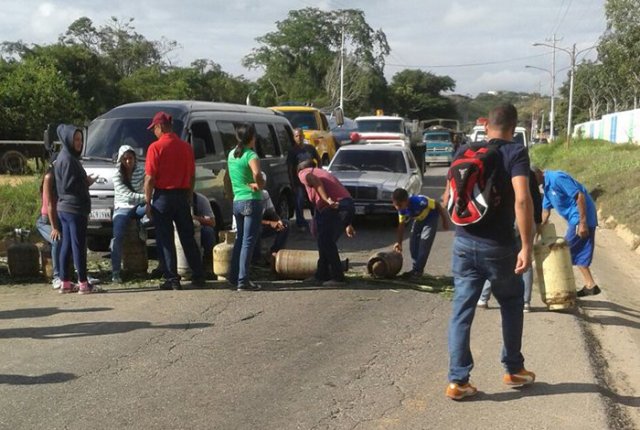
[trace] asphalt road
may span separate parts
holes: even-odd
[[[474,401],[455,403],[445,398],[447,363],[446,333],[450,304],[447,295],[422,292],[393,285],[353,283],[344,288],[305,287],[293,281],[267,284],[269,290],[255,293],[237,293],[218,283],[202,290],[160,291],[149,289],[126,289],[88,296],[55,294],[45,284],[0,287],[0,428],[5,429],[179,429],[415,429],[466,428],[508,429],[517,428],[606,428],[606,414],[590,368],[579,326],[572,314],[537,312],[527,315],[525,345],[527,360],[539,374],[540,383],[526,390],[513,390],[501,386],[499,311],[495,308],[478,312],[473,332],[474,379],[482,391]],[[354,262],[354,270],[361,271],[373,250],[390,246],[395,239],[393,223],[389,218],[358,220],[356,239],[341,238],[341,251]],[[439,232],[426,270],[431,274],[448,274],[452,232]],[[441,194],[444,168],[433,168],[425,179],[425,193],[435,197]],[[308,249],[314,245],[312,240],[296,232],[291,246]]]

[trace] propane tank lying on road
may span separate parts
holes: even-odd
[[[25,240],[30,236],[30,230],[18,228],[14,230],[16,241],[7,248],[7,260],[9,272],[12,277],[33,276],[38,276],[40,271],[40,254],[36,245]]]
[[[538,280],[542,301],[546,304],[549,310],[560,310],[569,309],[575,306],[576,296],[575,280],[569,246],[564,238],[556,236],[554,225],[548,224],[543,227],[541,240],[534,245],[534,255]]]
[[[315,273],[317,268],[317,264],[319,256],[317,251],[291,250],[284,249],[277,252],[275,259],[274,268],[275,272],[283,279],[303,280],[312,277]],[[349,263],[349,259],[342,260],[344,272],[348,271]]]
[[[235,231],[222,231],[219,236],[224,240],[213,247],[213,272],[218,278],[218,280],[226,280],[230,272],[230,267],[232,258],[234,243],[236,236]]]
[[[379,252],[370,257],[367,264],[367,270],[370,275],[375,278],[393,278],[400,272],[403,262],[403,257],[401,253],[393,251],[394,252]]]

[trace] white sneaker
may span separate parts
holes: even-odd
[[[101,282],[100,279],[91,277],[92,276],[88,276],[87,278],[87,282],[91,285],[96,285],[100,283]]]
[[[54,278],[52,282],[52,288],[55,289],[60,289],[61,285],[62,287],[62,281],[58,278]]]
[[[481,308],[488,309],[488,302],[483,300],[479,300],[477,303],[477,307]]]

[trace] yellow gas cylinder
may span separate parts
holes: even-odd
[[[38,276],[40,271],[40,258],[39,251],[36,245],[27,241],[30,231],[22,229],[16,229],[14,231],[17,241],[10,245],[7,250],[7,260],[9,273],[12,277],[33,276]]]
[[[397,275],[401,270],[403,262],[403,257],[401,253],[393,251],[395,252],[379,252],[370,257],[367,264],[367,270],[370,275],[375,278],[391,278]]]
[[[213,271],[219,280],[226,280],[230,272],[230,269],[233,251],[234,243],[236,235],[235,231],[225,231],[220,233],[220,235],[224,240],[213,247]]]
[[[533,265],[534,274],[533,281],[533,286],[539,291],[541,299],[546,304],[545,282],[543,268],[543,261],[548,255],[550,251],[549,247],[544,245],[542,242],[536,242],[533,247],[534,258]]]
[[[312,277],[315,273],[317,268],[317,264],[319,256],[317,251],[292,250],[282,249],[276,255],[274,268],[279,277],[286,279],[303,280]],[[349,260],[346,259],[342,261],[343,271],[348,271]]]
[[[130,274],[146,274],[148,267],[148,256],[147,252],[146,241],[141,239],[138,223],[135,219],[131,219],[126,228],[122,248],[122,267],[124,271]]]
[[[549,253],[543,261],[542,264],[544,276],[545,292],[545,302],[550,310],[559,310],[572,308],[575,304],[576,298],[575,278],[574,278],[572,262],[568,243],[562,238],[557,238],[555,242],[549,245]]]
[[[53,263],[51,253],[51,247],[49,243],[45,243],[43,244],[39,244],[38,247],[40,255],[40,264],[42,273],[47,279],[51,279],[53,276]]]
[[[177,230],[174,224],[174,240],[176,251],[177,273],[181,276],[186,278],[190,277],[192,272],[183,249]],[[200,231],[200,224],[197,220],[193,220],[194,232],[194,237],[197,247],[199,253],[201,248]]]

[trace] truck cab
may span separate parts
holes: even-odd
[[[431,126],[423,132],[423,141],[425,145],[425,164],[438,163],[445,163],[450,164],[453,160],[454,150],[454,131],[440,126]]]
[[[307,106],[277,106],[269,108],[285,116],[289,121],[294,129],[299,128],[303,130],[305,139],[305,143],[315,146],[324,166],[327,166],[335,154],[337,149],[336,140],[331,132],[329,122],[325,114],[316,108]]]
[[[408,148],[411,144],[408,129],[403,118],[394,116],[376,115],[378,116],[365,116],[357,117],[355,120],[360,138],[369,142],[377,140],[385,141],[402,140]]]

